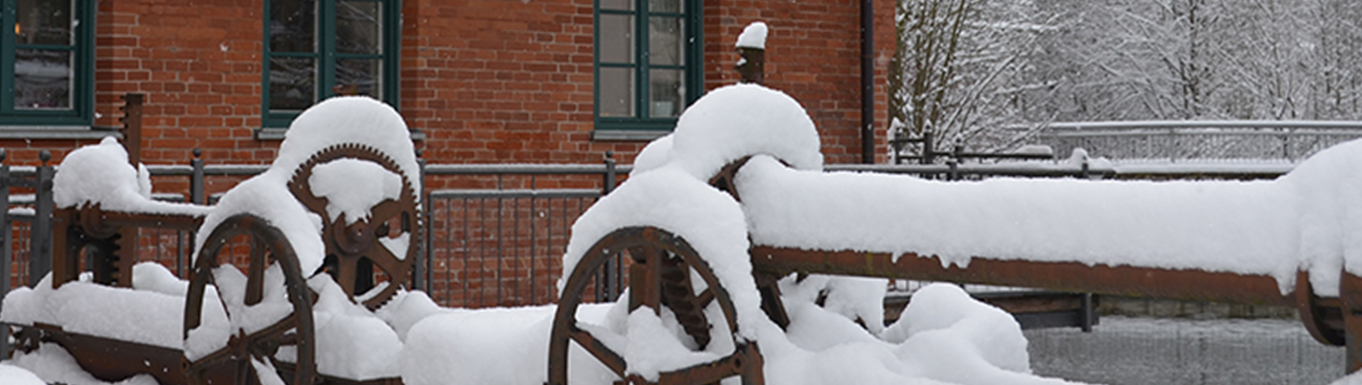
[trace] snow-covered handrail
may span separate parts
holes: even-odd
[[[1110,121],[1088,122],[1055,122],[1043,124],[1044,128],[1059,133],[1070,131],[1084,132],[1083,131],[1163,129],[1267,129],[1362,130],[1362,121],[1330,121],[1308,120],[1182,120],[1178,121],[1156,120],[1144,120],[1142,121]]]

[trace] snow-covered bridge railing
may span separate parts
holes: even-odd
[[[1201,159],[1221,159],[1300,160],[1324,149],[1362,136],[1362,122],[1354,121],[1191,121],[1056,122],[1044,124],[1037,133],[1037,138],[1054,149],[1057,154],[1068,154],[1075,149],[1081,148],[1096,156],[1117,160],[1132,159],[1168,160],[1174,162]]]

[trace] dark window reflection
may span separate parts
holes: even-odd
[[[270,109],[274,111],[302,110],[313,104],[316,99],[316,71],[315,60],[311,58],[275,57],[270,59],[269,81],[270,85]]]
[[[336,7],[336,39],[337,51],[343,53],[374,54],[382,54],[379,3],[370,1],[338,1]]]
[[[666,65],[682,65],[684,60],[685,36],[683,19],[668,17],[650,17],[649,22],[649,41],[650,63]]]
[[[289,1],[270,1],[270,50],[276,52],[315,52],[316,18],[316,0],[291,0]]]
[[[598,45],[600,61],[611,63],[635,63],[634,36],[634,17],[630,15],[601,15],[599,23],[601,29],[600,34],[600,41]]]
[[[63,50],[47,50],[15,49],[14,78],[15,83],[14,98],[14,107],[20,109],[71,109],[72,72],[72,52]]]
[[[337,61],[335,85],[331,88],[334,95],[366,95],[378,99],[382,96],[380,92],[381,66],[381,59],[343,59]]]
[[[682,0],[650,0],[649,5],[649,11],[655,13],[678,13],[682,12],[684,1]]]
[[[634,117],[634,112],[635,87],[634,82],[634,70],[630,68],[600,68],[599,111],[600,116],[609,117]]]
[[[685,96],[685,89],[683,85],[684,75],[684,70],[663,70],[655,69],[650,71],[650,82],[649,86],[650,102],[650,110],[649,115],[654,118],[666,118],[679,116],[684,106]]]
[[[17,45],[70,45],[74,43],[72,11],[72,1],[17,0],[15,33]]]

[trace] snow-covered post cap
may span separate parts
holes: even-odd
[[[765,42],[768,32],[767,25],[763,22],[757,21],[746,26],[738,38],[735,46],[741,57],[735,68],[741,75],[740,82],[760,84],[764,83],[764,60]]]
[[[738,38],[735,46],[739,48],[748,48],[765,50],[765,42],[768,32],[768,26],[763,22],[758,21],[751,23],[745,27],[743,31]]]

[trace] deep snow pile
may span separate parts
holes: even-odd
[[[15,385],[45,385],[46,383],[36,375],[29,371],[19,367],[7,364],[0,363],[0,383]]]
[[[23,325],[41,323],[59,326],[65,331],[175,349],[181,348],[184,298],[188,283],[176,278],[168,269],[154,262],[145,262],[134,265],[132,288],[119,288],[92,283],[90,273],[82,274],[79,280],[63,284],[60,289],[52,289],[50,273],[33,288],[19,287],[5,296],[0,314],[0,321]],[[211,330],[226,331],[226,316],[220,306],[205,306],[201,312],[203,321]],[[205,293],[206,303],[218,304],[216,292],[210,288]]]

